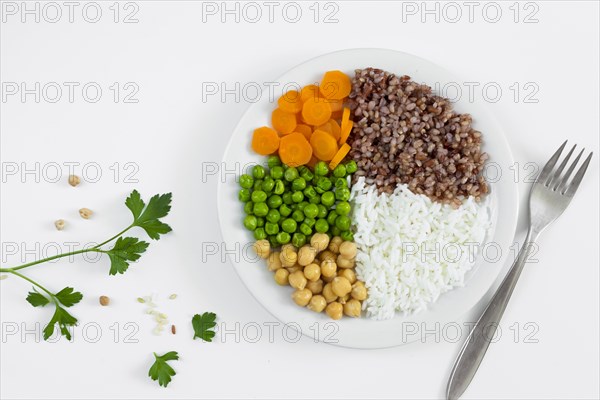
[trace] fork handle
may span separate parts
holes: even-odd
[[[481,316],[473,328],[462,347],[456,360],[449,378],[446,394],[447,399],[458,399],[464,392],[470,383],[476,372],[489,346],[491,340],[493,339],[499,323],[508,303],[526,261],[531,248],[539,233],[530,229],[514,263]]]

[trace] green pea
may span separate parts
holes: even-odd
[[[319,196],[320,199],[320,195],[324,193],[327,190],[325,190],[318,186],[315,186],[315,191]]]
[[[265,232],[269,235],[276,235],[278,232],[279,234],[279,226],[277,223],[267,222],[265,225]]]
[[[320,204],[317,205],[318,209],[318,218],[326,218],[328,214],[328,210],[324,205]]]
[[[271,248],[274,248],[279,247],[279,243],[278,243],[276,235],[271,235],[267,237],[270,243]]]
[[[254,203],[253,209],[253,213],[257,216],[262,217],[266,216],[269,210],[267,204],[263,202],[257,202],[259,203]]]
[[[269,208],[274,209],[280,207],[283,202],[281,196],[275,194],[268,197],[267,204],[269,207]]]
[[[326,219],[329,224],[333,226],[334,225],[336,220],[339,215],[334,211],[336,210],[331,210],[333,211],[330,211]]]
[[[292,194],[292,198],[293,202],[298,203],[300,203],[304,198],[304,194],[300,191],[296,191]]]
[[[264,178],[266,173],[264,167],[263,167],[260,165],[255,165],[252,170],[252,174],[255,179],[262,179]]]
[[[251,197],[252,201],[256,203],[265,202],[266,202],[267,196],[267,194],[263,191],[253,191]]]
[[[314,174],[307,168],[306,168],[300,172],[300,176],[308,182],[309,182],[314,178]]]
[[[253,188],[253,190],[262,190],[262,179],[257,179],[259,180],[255,180]]]
[[[306,244],[307,239],[305,235],[301,233],[294,233],[292,237],[292,244],[297,247],[301,247],[305,244]]]
[[[292,194],[291,192],[285,192],[284,194],[283,192],[282,199],[284,204],[290,205],[293,203]]]
[[[298,205],[297,209],[303,211],[306,206],[310,204],[306,201],[301,201],[303,202],[298,203]]]
[[[302,222],[304,219],[304,213],[300,210],[294,210],[292,214],[292,219],[297,222]]]
[[[329,207],[331,207],[335,202],[335,196],[333,192],[329,191],[327,191],[321,195],[321,202],[324,206]]]
[[[246,202],[250,200],[251,198],[251,194],[249,189],[240,189],[240,190],[238,193],[238,199],[243,202]]]
[[[348,201],[350,197],[350,190],[346,187],[344,188],[340,188],[336,190],[335,197],[337,200],[344,201]]]
[[[315,225],[316,221],[314,218],[305,218],[304,221],[308,226],[312,228]]]
[[[318,216],[319,210],[316,204],[310,204],[306,206],[303,211],[305,216],[308,218],[314,218]]]
[[[310,204],[313,204],[318,205],[320,202],[320,198],[319,196],[315,196],[315,197],[309,199]]]
[[[317,182],[317,187],[323,190],[323,191],[327,191],[331,189],[332,185],[332,183],[330,179],[325,177],[320,177]]]
[[[262,186],[262,190],[265,192],[269,193],[273,190],[275,185],[275,181],[270,177],[266,177],[263,181]]]
[[[247,229],[252,231],[256,229],[257,227],[257,217],[253,215],[249,215],[247,216],[246,216],[243,223],[244,223],[244,225]]]
[[[285,169],[284,178],[289,182],[291,182],[297,178],[298,178],[299,175],[297,169],[294,167],[289,167],[286,171]]]
[[[285,187],[283,181],[279,179],[276,179],[275,182],[275,186],[273,190],[273,193],[280,195],[284,193],[285,189]]]
[[[329,225],[325,219],[318,219],[316,222],[315,226],[315,230],[320,233],[326,233],[329,229]]]
[[[285,244],[289,243],[291,238],[289,233],[285,232],[279,232],[277,235],[277,239],[278,243],[282,245]]]
[[[306,187],[306,182],[304,178],[300,177],[295,179],[292,182],[292,190],[297,191],[301,191],[305,189]]]
[[[276,223],[280,220],[281,216],[279,211],[276,209],[270,209],[266,216],[267,221],[271,222],[272,223]]]
[[[256,228],[258,229],[254,230],[254,238],[257,240],[262,240],[266,238],[267,236],[266,232],[265,232],[264,228]]]
[[[285,217],[289,216],[292,212],[292,210],[288,205],[284,204],[282,204],[279,209],[280,215],[284,217]]]
[[[336,226],[332,226],[330,230],[331,235],[334,236],[338,236],[340,235],[342,231]]]
[[[334,184],[334,185],[336,189],[347,188],[348,186],[347,179],[343,178],[336,178]]]
[[[349,230],[351,222],[350,218],[347,216],[341,215],[337,217],[335,222],[335,226],[339,228],[340,230],[345,231]]]
[[[241,187],[245,189],[249,189],[253,187],[254,183],[254,179],[251,176],[247,174],[244,174],[240,176],[239,183]]]
[[[282,179],[284,174],[284,169],[280,166],[276,166],[271,168],[270,174],[273,179]]]
[[[252,214],[253,214],[253,209],[254,203],[250,201],[249,201],[245,203],[244,208],[244,212],[249,215]]]
[[[312,228],[307,224],[303,222],[300,226],[299,229],[301,233],[307,236],[312,234]]]
[[[296,211],[298,208],[298,203],[294,203],[290,205],[290,208],[293,210],[291,211]]]
[[[358,168],[357,165],[357,163],[353,160],[352,160],[345,164],[347,174],[352,174],[356,172]]]
[[[265,223],[265,219],[262,217],[257,217],[257,227],[264,227]]]
[[[349,214],[351,210],[351,208],[350,204],[346,201],[340,201],[336,206],[336,213],[341,216],[345,216]]]
[[[280,166],[281,165],[281,161],[278,156],[274,155],[272,155],[267,158],[267,164],[270,169],[272,169],[276,166]]]
[[[343,231],[340,235],[343,240],[346,241],[353,241],[354,239],[353,233],[350,231]]]
[[[317,194],[314,188],[315,187],[309,186],[303,190],[304,195],[311,200],[313,197],[317,197]]]
[[[346,176],[346,169],[344,165],[340,164],[333,170],[333,174],[335,177],[342,178]]]
[[[320,161],[316,163],[314,170],[316,175],[319,175],[324,176],[328,174],[329,170],[328,166],[326,165],[328,164],[323,161]]]

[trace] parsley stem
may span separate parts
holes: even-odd
[[[59,254],[54,256],[42,259],[21,265],[16,267],[10,268],[5,271],[2,269],[0,269],[0,272],[8,272],[15,271],[32,266],[57,259],[69,256],[86,253],[92,251],[97,252],[96,246],[92,248],[84,249],[66,253]]]
[[[2,273],[3,272],[11,273],[12,274],[18,276],[23,279],[31,283],[35,286],[36,286],[48,294],[53,301],[55,301],[54,298],[54,294],[44,287],[38,283],[31,279],[17,272],[13,269],[3,269]]]
[[[134,226],[133,224],[132,224],[120,232],[109,239],[93,247],[93,249],[97,249],[108,243],[117,238],[126,232]]]

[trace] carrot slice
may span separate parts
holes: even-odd
[[[301,101],[305,102],[306,101],[311,98],[314,99],[320,98],[320,91],[319,86],[310,84],[306,86],[301,89]]]
[[[318,126],[323,124],[329,120],[331,116],[331,108],[328,103],[309,98],[304,103],[302,111],[302,116],[304,121],[309,124],[314,126]]]
[[[272,125],[275,130],[283,134],[288,134],[293,132],[296,127],[297,123],[296,119],[296,115],[292,113],[288,113],[278,108],[273,111],[272,116]]]
[[[325,161],[330,161],[334,157],[338,150],[338,146],[336,141],[330,133],[320,130],[316,130],[312,135],[310,141],[313,151],[314,155],[319,159]]]
[[[291,167],[294,167],[307,164],[310,160],[313,153],[313,150],[310,144],[302,133],[294,132],[281,138],[279,148],[279,155],[283,163]]]
[[[349,152],[351,148],[348,144],[345,143],[344,142],[338,151],[332,159],[329,164],[329,168],[332,170],[335,169],[344,158]]]
[[[307,140],[310,140],[312,133],[313,132],[310,126],[302,124],[298,124],[296,127],[295,132],[298,132],[303,134]]]
[[[252,141],[252,147],[255,152],[262,155],[269,155],[275,153],[279,147],[280,143],[279,136],[275,130],[269,127],[264,126],[254,130]]]
[[[350,109],[348,108],[344,108],[343,111],[341,122],[341,128],[343,129],[345,124],[350,120]]]
[[[302,103],[301,96],[299,92],[295,90],[290,90],[281,96],[278,100],[278,105],[280,109],[288,113],[299,113],[302,109]]]
[[[332,128],[329,121],[331,120],[328,120],[327,122],[315,128],[314,130],[322,130],[327,132],[333,135]]]
[[[350,94],[352,85],[349,77],[341,71],[336,70],[326,72],[321,82],[319,87],[321,95],[325,98],[338,100],[343,99]]]
[[[335,139],[338,140],[340,139],[341,135],[341,128],[340,126],[335,119],[330,119],[329,122],[330,127],[331,125],[332,132],[331,132]]]
[[[342,110],[340,110],[338,111],[332,112],[331,119],[337,120],[341,120],[343,116]]]
[[[326,101],[329,103],[332,110],[332,113],[334,113],[338,111],[342,111],[343,107],[343,103],[344,103],[343,99],[338,100],[332,99],[330,99]]]
[[[343,128],[341,130],[341,134],[339,139],[339,143],[341,144],[346,142],[347,141],[353,127],[353,121],[347,121]]]

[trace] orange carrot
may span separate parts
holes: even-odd
[[[318,126],[323,124],[329,120],[331,116],[331,108],[328,103],[308,98],[304,103],[302,111],[302,116],[304,121],[309,124],[314,126]]]
[[[255,152],[262,155],[269,155],[275,153],[279,147],[280,143],[279,137],[276,131],[274,129],[264,126],[266,127],[261,127],[254,130],[252,141],[252,147]]]
[[[273,111],[272,116],[272,125],[275,130],[283,134],[288,134],[293,132],[296,127],[297,123],[296,119],[296,115],[292,113],[288,113],[278,108]]]
[[[341,123],[341,128],[343,129],[345,124],[350,120],[350,109],[348,108],[344,108],[343,111]]]
[[[332,110],[332,113],[334,113],[338,111],[342,111],[343,107],[343,103],[344,103],[343,99],[338,100],[330,99],[326,101],[329,103]]]
[[[308,85],[301,89],[301,101],[304,102],[311,98],[314,99],[320,98],[319,86],[315,85]]]
[[[344,158],[349,152],[351,148],[348,144],[344,143],[343,143],[340,148],[339,150],[332,159],[329,164],[329,168],[333,170]]]
[[[333,119],[337,121],[342,119],[343,115],[342,110],[337,111],[333,112],[332,111],[331,119]]]
[[[322,130],[327,132],[333,135],[332,128],[332,127],[330,124],[329,119],[327,122],[321,125],[320,125],[314,129],[315,131],[318,130]]]
[[[353,127],[353,121],[347,121],[343,128],[341,130],[341,134],[339,139],[339,143],[341,144],[346,142],[347,141]]]
[[[309,166],[314,170],[315,165],[316,165],[319,160],[313,155],[310,160],[307,164]]]
[[[332,132],[331,132],[333,136],[336,140],[339,140],[341,136],[341,128],[340,126],[335,119],[330,119],[329,122],[330,127],[331,125]]]
[[[335,71],[330,71],[326,72],[321,82],[319,87],[321,95],[326,98],[338,100],[343,99],[349,95],[352,87],[350,78],[342,72],[337,70]]]
[[[303,134],[307,140],[310,140],[310,136],[312,135],[312,130],[310,126],[302,124],[298,124],[296,127],[295,132],[298,132]]]
[[[281,96],[278,100],[278,105],[280,109],[288,113],[299,113],[302,109],[302,103],[301,96],[299,92],[295,90],[290,90]]]
[[[302,133],[294,132],[281,138],[279,148],[279,155],[283,163],[291,167],[295,167],[306,164],[310,161],[313,151],[313,150],[310,144]]]
[[[325,161],[330,161],[334,157],[338,150],[338,146],[336,141],[330,133],[320,130],[316,130],[312,135],[310,141],[313,151],[314,155],[319,159]]]

